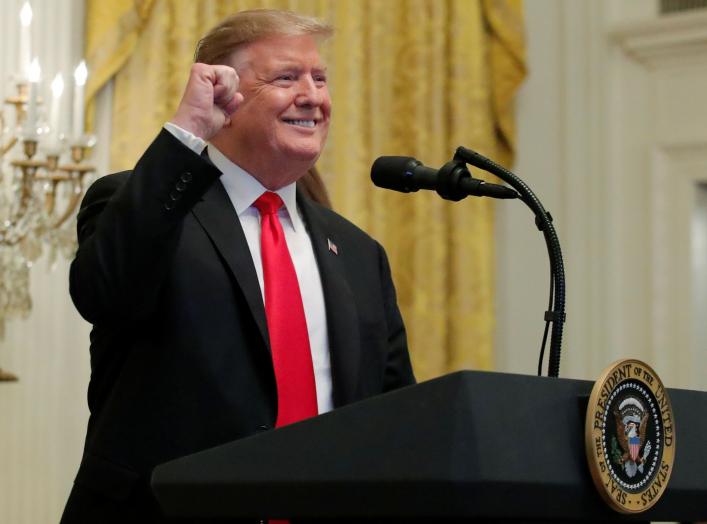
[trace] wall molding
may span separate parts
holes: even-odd
[[[707,182],[707,172],[703,169],[707,164],[707,140],[681,143],[657,144],[652,151],[651,201],[652,296],[651,341],[653,354],[657,365],[667,371],[666,375],[680,377],[690,383],[695,383],[700,379],[695,375],[698,369],[705,369],[700,363],[704,358],[696,352],[694,333],[696,319],[692,308],[693,300],[693,275],[691,270],[692,248],[691,237],[696,198],[697,183]]]
[[[704,59],[707,49],[707,12],[702,13],[689,12],[662,16],[658,18],[624,24],[619,24],[610,29],[609,34],[611,40],[620,46],[627,55],[645,65],[652,65],[665,64],[675,59],[682,61],[689,58]]]

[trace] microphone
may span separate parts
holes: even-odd
[[[502,185],[489,183],[478,179],[472,178],[464,163],[459,161],[451,161],[438,170],[424,166],[421,162],[411,157],[383,156],[375,160],[371,169],[371,179],[376,186],[407,193],[417,191],[421,189],[435,190],[445,199],[456,201],[460,200],[470,195],[506,199],[519,198],[518,192],[510,188]]]

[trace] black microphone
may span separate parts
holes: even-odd
[[[472,178],[464,163],[459,161],[451,161],[438,170],[427,167],[413,157],[383,156],[375,160],[371,169],[371,179],[376,186],[407,193],[424,189],[435,190],[445,199],[456,201],[460,200],[469,195],[490,197],[504,199],[518,198],[518,192],[506,186],[484,182],[483,180]]]

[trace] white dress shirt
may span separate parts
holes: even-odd
[[[305,315],[315,376],[318,410],[320,414],[333,409],[331,369],[325,305],[321,280],[311,241],[296,203],[296,191],[295,182],[276,191],[285,204],[278,212],[299,284]],[[221,181],[233,205],[245,235],[255,268],[262,295],[264,290],[260,238],[260,214],[253,204],[258,197],[268,190],[257,180],[225,156],[213,145],[209,144],[207,153],[214,165],[222,172]],[[183,143],[199,155],[207,144],[200,138],[172,123],[166,123],[165,128]]]

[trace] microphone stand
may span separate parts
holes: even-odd
[[[535,224],[544,235],[549,255],[551,270],[549,305],[544,317],[546,322],[538,369],[538,375],[542,375],[542,364],[545,344],[550,323],[552,323],[548,376],[553,377],[558,377],[559,373],[563,327],[566,318],[565,309],[565,301],[566,295],[564,265],[558,236],[555,230],[550,213],[546,211],[539,200],[529,187],[518,177],[511,172],[475,151],[459,146],[456,151],[453,162],[464,162],[491,173],[506,182],[519,193],[521,200],[535,213]]]

